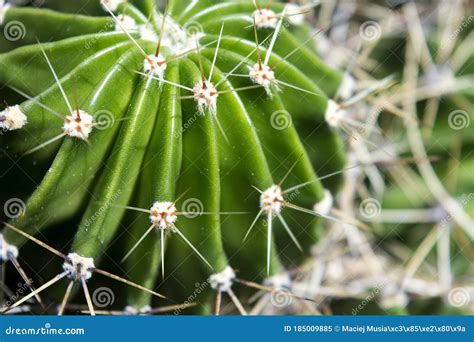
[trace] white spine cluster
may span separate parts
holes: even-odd
[[[10,7],[10,4],[6,3],[6,1],[4,0],[0,0],[0,25],[3,25],[5,18],[7,12]]]
[[[278,20],[276,14],[272,10],[263,8],[265,9],[258,9],[254,11],[253,16],[254,21],[256,26],[260,28],[275,28],[277,24]]]
[[[324,191],[323,198],[313,206],[313,210],[317,213],[324,215],[329,215],[331,210],[332,210],[334,202],[334,199],[330,191],[326,189],[324,189]]]
[[[88,139],[90,134],[92,131],[94,123],[94,117],[82,110],[77,110],[70,115],[66,117],[64,122],[63,129],[66,135],[84,140]]]
[[[227,292],[231,287],[235,280],[236,276],[234,270],[229,266],[227,266],[222,272],[213,274],[209,277],[208,281],[212,289],[219,290],[223,292]]]
[[[157,56],[153,55],[149,55],[144,61],[144,71],[153,75],[161,79],[163,78],[165,70],[166,70],[167,66],[166,60],[160,55]]]
[[[128,1],[126,0],[101,0],[101,4],[105,11],[106,9],[107,11],[107,7],[112,11],[116,11],[118,8],[120,4],[125,3]]]
[[[252,82],[259,85],[263,86],[268,95],[270,96],[272,95],[271,90],[274,89],[278,91],[279,89],[278,85],[277,85],[275,76],[274,72],[271,67],[261,63],[262,62],[258,62],[250,69],[249,76]]]
[[[153,225],[161,229],[171,228],[177,220],[177,210],[175,204],[172,202],[155,202],[150,209],[150,215],[149,217]]]
[[[92,276],[92,272],[95,268],[94,262],[92,258],[83,257],[75,253],[69,253],[67,256],[67,260],[64,262],[63,267],[64,271],[68,272],[68,277],[76,281],[85,280],[89,280]]]
[[[284,204],[284,200],[281,188],[277,185],[273,185],[263,192],[260,197],[260,206],[263,210],[277,214],[281,212],[282,206]]]
[[[211,82],[207,81],[201,81],[193,87],[193,91],[195,100],[197,103],[199,112],[203,115],[206,108],[210,110],[212,114],[216,114],[217,110],[217,102],[218,92],[215,87]]]
[[[10,131],[19,129],[23,127],[27,122],[27,118],[25,114],[21,110],[20,106],[16,105],[15,106],[7,107],[4,111],[0,112],[0,129]]]
[[[5,262],[12,258],[16,259],[18,256],[18,249],[17,247],[6,242],[4,238],[3,234],[0,234],[0,260],[1,262]]]
[[[117,22],[114,29],[117,31],[123,31],[122,27],[127,31],[133,31],[137,29],[137,25],[135,20],[131,17],[127,15],[123,14],[118,14],[117,18],[120,23],[120,26]]]

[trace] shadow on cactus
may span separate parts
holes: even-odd
[[[324,65],[307,45],[313,36],[297,34],[291,18],[302,13],[289,13],[282,3],[256,5],[251,1],[208,2],[170,1],[161,13],[151,1],[106,1],[94,3],[89,12],[98,16],[75,15],[75,6],[53,1],[49,3],[52,9],[5,6],[3,24],[20,23],[25,35],[19,40],[9,40],[0,53],[0,82],[9,89],[4,95],[8,103],[0,116],[3,182],[9,197],[29,196],[24,207],[11,218],[2,235],[1,253],[3,261],[12,261],[26,281],[29,277],[18,262],[18,252],[34,264],[28,250],[35,247],[26,241],[35,241],[49,250],[45,255],[39,250],[48,280],[28,295],[28,300],[44,290],[56,312],[95,312],[99,306],[89,291],[103,284],[97,272],[114,280],[106,284],[116,295],[115,307],[142,314],[152,306],[194,302],[194,312],[210,313],[217,293],[217,311],[224,292],[241,313],[246,313],[235,293],[246,289],[234,283],[257,287],[265,279],[271,291],[271,277],[298,266],[318,237],[319,218],[336,219],[312,208],[324,199],[324,187],[336,191],[338,176],[320,181],[317,177],[341,170],[345,163],[338,134],[325,123],[326,100],[334,95],[340,80],[339,73]],[[17,166],[34,184],[18,189],[6,170]],[[173,300],[152,301],[157,290]],[[319,146],[307,144],[309,126],[315,128],[309,133]],[[73,306],[71,299],[88,305]],[[85,296],[73,292],[82,288]],[[64,259],[61,266],[56,256]],[[25,299],[13,306],[29,302]]]

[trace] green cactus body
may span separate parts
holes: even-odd
[[[96,266],[113,241],[118,239],[122,255],[131,249],[150,226],[149,213],[124,209],[125,205],[148,210],[156,202],[173,202],[183,194],[176,204],[179,213],[193,198],[207,215],[179,215],[175,225],[198,250],[209,264],[204,263],[176,233],[166,233],[165,274],[170,273],[186,286],[181,291],[173,285],[163,286],[179,300],[186,299],[195,283],[206,281],[211,274],[221,272],[229,265],[239,271],[239,277],[258,281],[303,261],[304,257],[291,242],[283,226],[274,218],[270,273],[266,274],[267,230],[265,217],[259,220],[244,244],[243,237],[259,211],[259,193],[253,186],[263,191],[278,183],[297,160],[296,165],[281,187],[286,188],[306,182],[311,182],[291,195],[293,203],[309,209],[322,198],[323,186],[317,179],[317,172],[324,174],[340,170],[345,162],[338,134],[327,126],[324,120],[327,98],[333,96],[340,82],[340,74],[325,66],[304,42],[309,36],[304,34],[293,35],[295,29],[285,21],[268,62],[275,67],[275,78],[304,90],[283,86],[270,93],[243,77],[227,77],[226,73],[245,74],[257,63],[258,54],[252,23],[253,3],[249,1],[205,2],[171,1],[168,7],[170,24],[160,33],[162,15],[149,0],[122,2],[114,11],[116,15],[125,14],[136,22],[129,32],[147,54],[154,55],[158,37],[162,34],[161,54],[167,59],[164,81],[138,73],[144,71],[144,56],[110,16],[75,15],[74,4],[51,0],[50,9],[10,8],[6,13],[5,22],[18,21],[25,25],[27,34],[22,40],[3,45],[0,57],[0,82],[34,99],[23,102],[20,107],[29,121],[23,128],[0,135],[1,147],[15,158],[62,133],[63,119],[49,112],[48,107],[64,117],[70,111],[41,51],[45,51],[74,110],[80,109],[96,118],[103,113],[109,122],[104,127],[94,126],[87,141],[66,136],[23,158],[33,158],[42,163],[52,162],[42,181],[29,198],[24,215],[11,223],[34,236],[45,231],[52,226],[81,215],[78,227],[68,226],[62,231],[73,239],[71,251],[83,256],[94,258]],[[161,253],[159,229],[153,229],[124,263],[129,279],[148,288],[154,288],[160,283]],[[284,209],[283,214],[305,251],[317,240],[319,220],[308,214]],[[206,77],[213,68],[211,83],[219,85],[215,114],[210,107],[200,112],[190,90],[202,81],[201,68]],[[203,31],[199,36],[200,48],[179,56],[172,35],[165,32],[172,27],[192,46],[194,39],[185,29],[197,24]],[[128,293],[127,303],[137,308],[150,304],[151,294],[132,288]],[[268,44],[276,28],[257,28],[261,56],[266,56]],[[22,245],[25,238],[7,229],[4,236],[10,244]],[[140,34],[140,25],[147,25],[157,38],[146,41]],[[105,14],[98,1],[89,9],[92,14]],[[279,113],[289,122],[280,127],[273,122]],[[275,3],[269,8],[280,15],[284,8],[282,3]],[[328,181],[325,186],[335,190],[338,184]],[[213,61],[218,39],[220,43],[215,65]],[[222,40],[218,36],[224,22]]]

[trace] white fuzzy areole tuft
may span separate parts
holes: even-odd
[[[75,253],[69,253],[66,260],[63,265],[63,269],[68,272],[68,277],[76,281],[79,281],[83,279],[86,280],[90,279],[92,276],[92,272],[95,268],[94,262],[92,258],[83,257]]]
[[[328,215],[332,209],[334,203],[334,199],[330,191],[326,189],[324,189],[324,194],[322,199],[313,206],[313,210],[317,213],[324,215]]]
[[[137,29],[137,25],[135,20],[131,17],[127,15],[123,14],[118,14],[117,18],[120,23],[120,26],[117,22],[115,25],[115,30],[118,31],[123,31],[122,27],[127,31],[132,31]]]
[[[325,114],[325,119],[328,124],[333,127],[339,127],[344,117],[345,111],[341,108],[339,104],[332,100],[328,100],[328,102]]]
[[[128,1],[126,0],[101,0],[101,4],[105,11],[107,8],[107,7],[112,11],[116,11],[118,8],[120,4],[125,3]]]
[[[207,81],[201,81],[195,85],[193,89],[195,101],[197,102],[199,111],[202,115],[204,113],[205,109],[209,109],[214,115],[217,111],[217,102],[218,92],[215,87],[211,82]]]
[[[88,140],[89,136],[92,131],[94,123],[94,118],[89,114],[81,110],[77,110],[70,115],[66,117],[64,122],[63,129],[66,134],[71,137],[75,137],[84,140]]]
[[[160,55],[157,56],[153,55],[149,55],[144,61],[144,71],[153,75],[161,79],[163,78],[165,70],[166,70],[167,66],[166,60]]]
[[[210,285],[213,289],[222,291],[223,292],[227,292],[231,287],[236,277],[234,270],[229,266],[227,266],[222,272],[213,274],[209,277],[208,281]]]
[[[11,7],[10,4],[6,3],[5,0],[0,0],[0,25],[3,25],[4,23],[5,17],[8,10]]]
[[[177,220],[177,210],[175,204],[172,202],[155,202],[150,209],[150,215],[149,217],[153,225],[161,229],[171,228]]]
[[[27,123],[27,118],[25,114],[21,110],[19,104],[14,106],[8,107],[3,111],[0,112],[0,129],[10,131],[20,129]]]
[[[250,69],[249,76],[252,82],[259,85],[263,86],[268,95],[271,95],[271,89],[279,90],[276,80],[274,72],[271,67],[261,63],[262,62],[258,62]]]
[[[256,26],[260,28],[275,28],[277,24],[278,20],[276,14],[272,10],[263,8],[264,9],[258,9],[253,12],[253,16],[255,23]]]
[[[284,199],[282,193],[281,187],[277,185],[273,185],[263,192],[260,197],[260,207],[264,210],[268,212],[272,212],[276,214],[280,213],[284,203]]]
[[[19,253],[17,247],[6,242],[4,238],[3,234],[0,234],[0,260],[1,262],[5,262],[11,259],[12,258],[16,259],[17,258]]]

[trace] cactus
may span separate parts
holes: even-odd
[[[223,301],[232,303],[232,312],[260,314],[270,292],[272,304],[283,294],[293,305],[285,304],[285,312],[307,313],[305,305],[320,314],[322,298],[316,283],[328,258],[326,280],[330,298],[348,298],[335,306],[341,312],[357,298],[379,294],[382,300],[371,312],[408,313],[407,287],[423,248],[411,239],[412,226],[383,222],[384,209],[430,206],[430,220],[452,216],[463,234],[469,234],[470,213],[452,199],[470,189],[469,175],[462,173],[453,197],[438,183],[451,164],[426,165],[425,160],[435,153],[442,156],[456,138],[463,140],[463,166],[471,165],[472,131],[446,130],[446,113],[453,112],[464,97],[472,100],[472,94],[466,86],[454,91],[456,98],[438,109],[439,116],[415,117],[416,109],[404,104],[409,83],[410,49],[417,32],[408,27],[406,37],[370,37],[372,26],[385,32],[371,18],[360,26],[361,43],[353,57],[326,19],[328,3],[318,13],[322,28],[315,30],[303,18],[317,6],[268,1],[201,1],[171,0],[161,9],[154,0],[49,1],[37,8],[0,3],[0,25],[5,33],[0,39],[0,81],[5,108],[0,114],[2,177],[5,198],[13,198],[12,206],[0,238],[0,260],[12,263],[30,293],[6,307],[6,311],[20,310],[23,303],[43,303],[42,292],[48,293],[54,313],[100,313],[100,289],[106,288],[114,296],[114,308],[125,308],[124,314],[146,314],[168,311],[219,315]],[[407,269],[386,277],[382,270],[394,260],[372,248],[402,235],[415,253]],[[367,76],[366,70],[402,44],[407,48],[404,63],[387,63]],[[390,126],[394,115],[405,125],[409,144],[399,148]],[[408,190],[425,195],[409,197],[404,184],[387,181],[401,172],[411,174],[417,187]],[[341,264],[369,284],[357,293],[351,285],[353,273],[337,274]],[[259,289],[264,295],[251,312],[241,300]],[[46,280],[38,285],[28,272],[42,265],[51,259],[49,268],[40,272]],[[389,18],[414,18],[413,5],[404,5],[400,13],[390,11]],[[418,83],[432,84],[440,70],[419,77]],[[426,50],[434,54],[440,49],[435,38],[426,42]],[[469,76],[473,70],[459,66],[458,77]],[[412,175],[408,164],[416,164],[422,177]],[[440,239],[435,228],[426,240]],[[21,260],[24,252],[31,266],[27,269]],[[347,293],[338,283],[350,283]],[[466,272],[463,260],[455,266]],[[371,215],[374,204],[377,210],[381,217]],[[79,311],[70,302],[80,300]],[[424,107],[423,99],[413,101]],[[355,11],[349,6],[340,12]],[[441,290],[431,296],[442,296]]]
[[[58,224],[64,227],[60,234],[72,239],[67,265],[74,267],[108,263],[101,258],[112,246],[124,254],[123,267],[128,279],[147,288],[154,288],[161,278],[173,273],[185,287],[184,293],[175,293],[176,298],[186,298],[191,285],[236,268],[241,278],[260,280],[276,274],[288,263],[279,256],[282,249],[296,261],[317,241],[318,221],[311,207],[322,199],[323,188],[316,171],[333,172],[342,168],[344,159],[338,134],[322,126],[321,148],[311,151],[305,150],[303,133],[296,131],[297,122],[325,126],[324,115],[328,96],[334,94],[340,80],[339,73],[326,66],[292,31],[284,5],[277,3],[256,9],[252,2],[224,2],[209,7],[177,1],[168,3],[165,15],[157,10],[152,1],[102,1],[102,8],[110,16],[88,17],[43,9],[9,8],[5,13],[5,23],[20,22],[26,27],[28,44],[0,55],[0,81],[27,100],[18,106],[7,106],[5,114],[9,118],[17,111],[22,123],[8,125],[1,144],[10,157],[32,159],[43,165],[52,164],[27,202],[25,211],[10,224],[33,236],[45,234],[50,227]],[[151,304],[152,293],[130,287],[125,304],[138,309]],[[13,246],[22,246],[26,237],[8,228],[3,237]],[[76,272],[74,281],[88,280],[93,274],[81,275]],[[77,216],[82,216],[77,226],[63,223]],[[282,190],[302,183],[308,183],[286,194]],[[280,213],[283,205],[299,210]],[[32,167],[28,172],[41,172],[41,167]],[[264,212],[268,221],[255,216]],[[291,237],[296,245],[288,246]],[[36,26],[41,19],[41,30]]]

